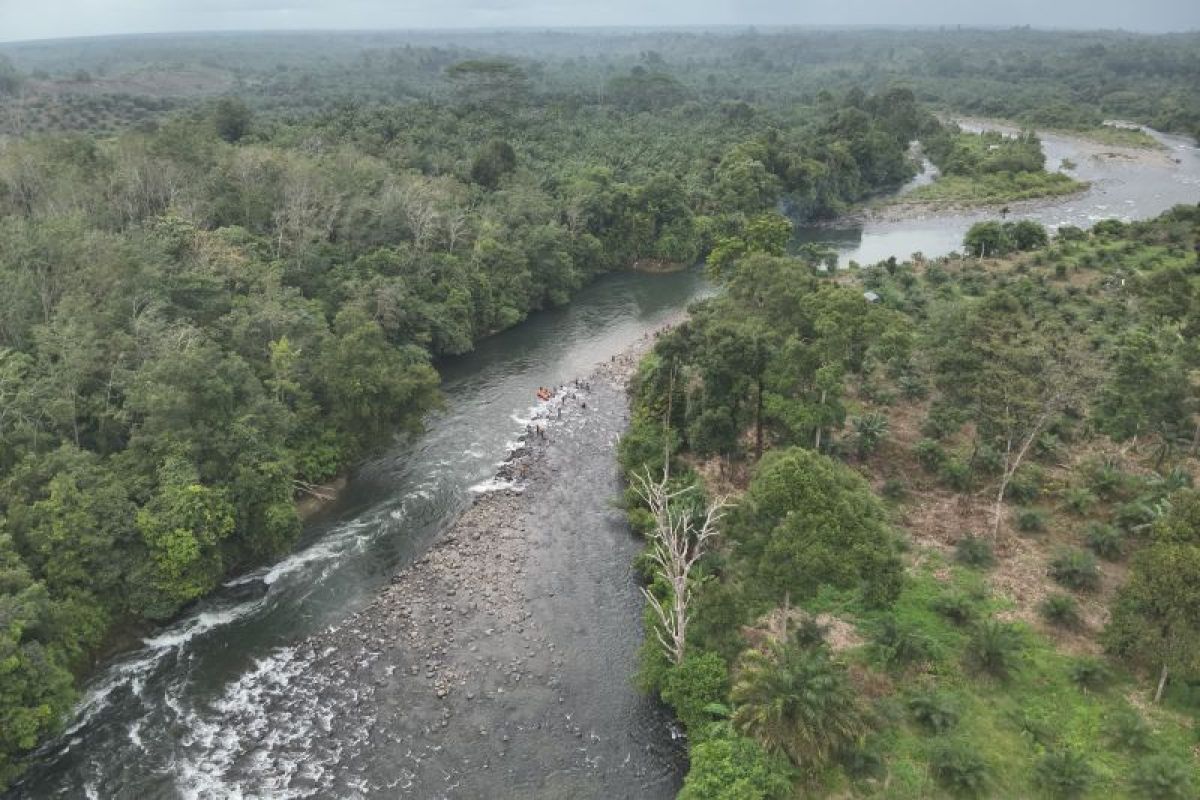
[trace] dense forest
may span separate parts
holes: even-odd
[[[1004,118],[1037,127],[1092,130],[1109,118],[1129,119],[1169,132],[1200,133],[1200,34],[1151,35],[1124,32],[938,29],[888,30],[751,29],[554,31],[172,35],[0,45],[0,91],[13,98],[0,107],[0,131],[77,130],[96,132],[151,126],[165,115],[235,93],[264,115],[284,119],[315,115],[336,108],[418,103],[445,97],[454,90],[443,75],[453,64],[472,59],[503,57],[519,62],[536,92],[570,103],[626,104],[647,102],[694,108],[727,101],[776,106],[813,103],[821,93],[881,92],[899,82],[934,110]],[[628,94],[619,79],[638,66],[661,77]]]
[[[287,552],[301,528],[294,501],[397,432],[413,432],[438,400],[437,356],[467,352],[479,338],[517,323],[533,310],[563,303],[592,276],[609,270],[695,264],[716,244],[750,236],[784,192],[808,215],[827,215],[912,176],[908,141],[939,125],[905,89],[822,100],[808,107],[756,107],[740,102],[674,108],[669,100],[684,91],[669,75],[639,66],[612,79],[613,105],[539,94],[525,70],[509,61],[474,59],[454,62],[439,74],[447,97],[408,105],[336,108],[294,122],[260,121],[248,104],[232,97],[114,137],[42,135],[7,141],[0,150],[0,507],[1,609],[0,776],[11,776],[17,759],[58,728],[73,701],[73,678],[120,636],[169,618],[231,574]]]
[[[0,45],[0,788],[20,772],[24,757],[62,728],[81,679],[101,656],[180,612],[228,577],[288,552],[302,528],[296,502],[396,437],[414,433],[439,402],[438,361],[556,304],[605,271],[686,267],[704,262],[723,292],[660,342],[638,379],[634,425],[622,448],[634,522],[652,536],[657,475],[664,475],[699,523],[708,497],[743,498],[711,524],[714,545],[679,591],[696,594],[687,649],[660,649],[652,601],[643,683],[675,708],[692,741],[686,797],[786,797],[798,787],[874,793],[884,780],[922,797],[933,775],[946,786],[1024,794],[1036,770],[1123,791],[1137,783],[1187,787],[1181,722],[1196,664],[1191,508],[1196,212],[1186,208],[1148,224],[1047,232],[1029,223],[986,223],[968,235],[967,251],[1007,260],[887,264],[834,278],[816,267],[821,254],[788,255],[789,219],[830,218],[913,177],[915,139],[942,171],[952,200],[1001,201],[1078,189],[1069,176],[1047,172],[1035,135],[999,140],[961,132],[937,115],[968,112],[1113,136],[1099,124],[1114,115],[1175,132],[1200,134],[1200,38],[1122,33],[822,31],[180,35]],[[1062,548],[1048,568],[1066,588],[1045,599],[1047,621],[987,582],[987,564],[1003,564],[1015,541]],[[1141,668],[1170,675],[1154,732],[1119,697]],[[1102,641],[1118,661],[1060,655],[1054,635],[1089,640],[1093,597],[1118,609]],[[952,542],[920,527],[929,498],[967,510]],[[644,565],[660,609],[674,601],[651,550]],[[818,710],[792,702],[810,679],[829,688]],[[965,518],[987,492],[1000,497],[980,527]],[[1100,716],[1126,726],[1096,752]],[[1130,565],[1123,589],[1104,560]],[[1169,587],[1155,563],[1180,564]]]
[[[968,251],[1000,255],[879,264],[836,276],[770,247],[751,247],[716,275],[726,291],[692,308],[690,320],[661,337],[636,378],[636,414],[621,449],[630,518],[650,541],[642,565],[650,583],[641,682],[671,704],[688,730],[692,765],[681,797],[739,799],[808,796],[1194,797],[1199,784],[1193,754],[1200,682],[1200,494],[1193,484],[1200,457],[1196,424],[1200,271],[1200,207],[1180,207],[1150,222],[1061,229],[1052,237],[1034,222],[980,223],[967,236]]]

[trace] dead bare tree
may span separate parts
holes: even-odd
[[[727,503],[723,497],[708,505],[698,528],[691,509],[676,502],[681,496],[694,491],[694,486],[670,492],[666,475],[659,481],[652,480],[648,468],[644,474],[633,474],[634,490],[648,507],[654,519],[654,528],[651,532],[650,558],[670,586],[671,595],[665,603],[646,588],[641,589],[657,619],[655,634],[672,662],[678,664],[683,661],[686,651],[686,636],[693,593],[690,573],[696,562],[705,554],[717,535],[717,524]]]

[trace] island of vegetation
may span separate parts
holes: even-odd
[[[1031,131],[1025,131],[1014,137],[995,131],[971,133],[944,127],[922,140],[923,151],[940,172],[935,180],[895,198],[894,204],[919,204],[937,206],[997,205],[1012,202],[1077,193],[1087,188],[1088,184],[1073,179],[1063,172],[1045,170],[1045,157],[1038,137]]]

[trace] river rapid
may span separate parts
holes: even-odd
[[[640,546],[611,504],[619,489],[612,447],[628,420],[619,372],[605,369],[613,355],[646,344],[648,335],[710,290],[697,270],[667,275],[625,274],[602,277],[571,302],[482,342],[473,354],[439,364],[447,403],[413,442],[394,442],[381,456],[358,466],[337,502],[308,522],[298,550],[282,561],[232,580],[181,619],[105,665],[90,680],[66,734],[45,747],[9,797],[180,798],[274,797],[555,798],[668,798],[677,791],[686,762],[669,715],[631,685],[641,633],[641,601],[630,563]],[[1103,146],[1057,135],[1042,136],[1051,169],[1067,157],[1079,166],[1071,174],[1093,183],[1088,192],[1050,202],[1013,205],[1011,218],[1033,218],[1051,226],[1154,216],[1174,204],[1200,202],[1200,153],[1190,141],[1155,133],[1166,149],[1150,153]],[[995,215],[986,211],[884,212],[850,223],[799,228],[796,239],[831,245],[847,263],[952,252],[971,223]],[[549,439],[520,442],[539,407],[533,391],[588,376],[592,384],[546,421]]]

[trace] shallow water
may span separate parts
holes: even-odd
[[[1094,144],[1058,134],[1041,134],[1048,170],[1059,170],[1065,158],[1078,165],[1066,173],[1092,184],[1088,190],[1070,197],[1014,204],[1008,219],[1033,219],[1053,229],[1066,224],[1086,228],[1107,217],[1126,220],[1151,218],[1178,204],[1193,204],[1200,201],[1200,150],[1190,138],[1147,131],[1165,146],[1164,152],[1147,152]],[[931,258],[959,251],[965,232],[976,222],[999,217],[999,211],[995,208],[970,211],[942,211],[888,216],[887,212],[863,221],[797,227],[795,243],[819,243],[835,250],[843,267],[851,261],[869,265],[893,256],[902,261],[917,252]],[[913,181],[902,192],[928,181],[924,174]],[[989,124],[988,128],[1015,133],[1015,129]],[[982,125],[963,123],[964,130],[979,130]]]
[[[338,773],[340,797],[374,793],[373,772],[388,773],[389,751],[374,751],[358,741],[374,711],[331,689],[337,675],[309,675],[310,663],[297,655],[296,643],[336,624],[367,603],[400,567],[416,560],[477,491],[487,490],[498,466],[525,428],[538,386],[567,382],[629,345],[708,290],[698,270],[667,275],[622,274],[603,278],[581,292],[569,306],[540,313],[516,328],[485,340],[472,354],[440,364],[447,406],[428,420],[426,433],[410,444],[396,444],[382,456],[359,467],[333,508],[306,526],[302,546],[280,562],[235,579],[178,622],[144,640],[141,648],[115,659],[91,680],[68,733],[48,747],[12,795],[16,797],[186,797],[331,796],[320,789],[322,773]],[[617,541],[612,571],[585,577],[605,587],[594,613],[611,615],[616,623],[604,648],[610,655],[585,688],[588,705],[642,709],[621,719],[646,729],[621,732],[649,745],[671,743],[669,718],[645,711],[630,681],[641,627],[636,582],[628,567],[635,549]],[[611,449],[576,452],[579,471],[610,477],[573,502],[571,492],[560,499],[563,518],[593,516],[615,490]],[[640,796],[645,774],[606,773],[603,796]],[[661,748],[660,772],[670,772],[679,760],[671,747]],[[436,797],[446,787],[416,786],[405,796]],[[363,726],[338,727],[333,721],[351,713]],[[658,796],[671,797],[675,785],[668,780]],[[611,437],[619,435],[620,419],[610,419]]]

